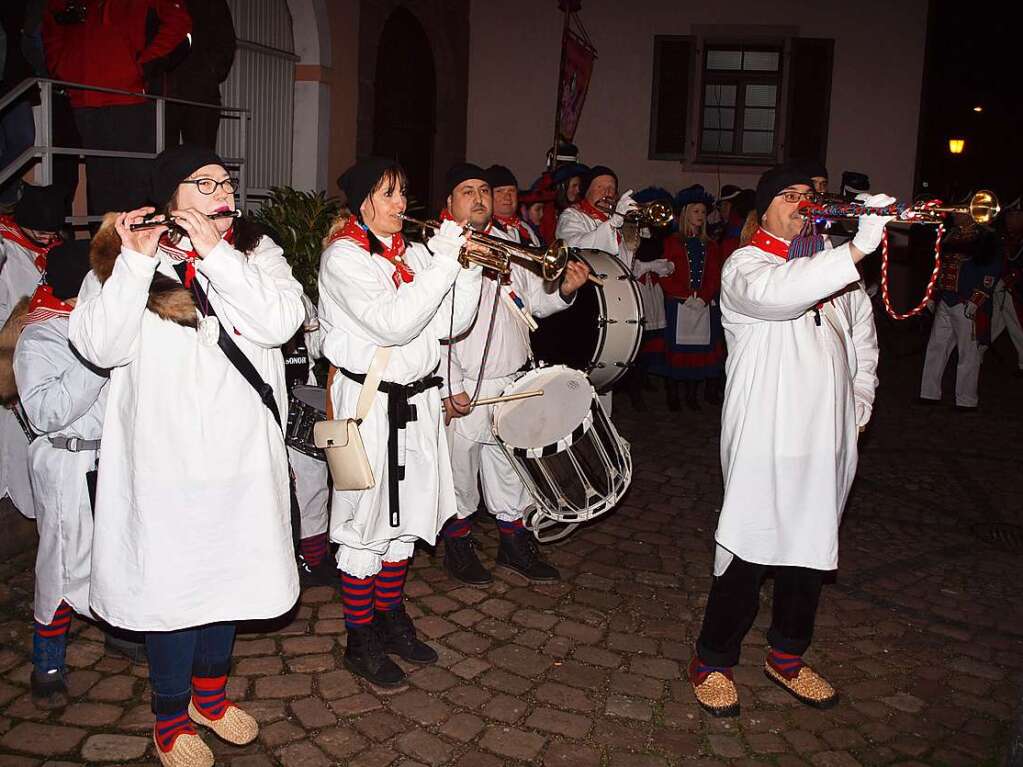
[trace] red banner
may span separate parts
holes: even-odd
[[[559,107],[558,120],[560,139],[571,142],[574,138],[590,81],[596,56],[596,50],[570,29],[566,28],[563,37],[561,72],[558,103]]]

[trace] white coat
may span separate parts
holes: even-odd
[[[9,494],[13,503],[21,513],[30,518],[35,513],[28,467],[28,439],[14,415],[6,408],[0,407],[0,499]],[[5,228],[4,222],[0,222],[0,327],[6,322],[19,300],[32,294],[40,281],[41,273],[36,264],[37,253],[3,235]]]
[[[22,332],[14,356],[15,373],[21,401],[30,424],[39,435],[30,445],[29,456],[39,542],[35,571],[34,618],[40,623],[49,624],[62,599],[80,614],[88,614],[90,572],[93,534],[93,518],[85,474],[95,468],[97,456],[96,450],[73,452],[52,446],[48,437],[76,437],[86,441],[100,439],[106,398],[107,377],[89,367],[76,357],[68,342],[68,318],[61,316],[27,325]]]
[[[877,345],[869,299],[856,283],[859,278],[848,245],[790,262],[751,244],[734,252],[723,266],[721,297],[722,320],[728,346],[727,382],[722,414],[721,455],[725,492],[717,533],[716,575],[724,571],[733,554],[752,563],[832,570],[838,566],[838,527],[856,469],[858,427],[869,421],[876,383]],[[849,290],[823,306],[818,327],[811,308],[849,286]]]
[[[463,270],[453,257],[434,257],[423,244],[408,244],[405,258],[415,274],[413,281],[396,288],[392,278],[394,267],[385,259],[366,250],[346,237],[331,243],[322,255],[319,280],[319,312],[324,333],[323,353],[333,365],[355,373],[366,373],[378,346],[392,348],[382,380],[406,385],[436,373],[441,362],[440,340],[465,331],[475,315],[482,270],[477,267]],[[432,544],[446,519],[455,514],[456,508],[442,414],[440,390],[435,387],[410,398],[417,409],[417,419],[400,432],[399,462],[405,467],[405,479],[399,483],[400,525],[392,528],[389,521],[387,395],[379,391],[360,431],[376,484],[366,491],[334,491],[331,519],[331,539],[349,548],[372,550],[382,555],[391,539],[412,542],[416,537]],[[362,386],[338,373],[329,392],[335,419],[354,417]]]
[[[111,370],[99,474],[91,604],[95,612],[114,625],[135,630],[167,631],[224,621],[275,617],[289,610],[299,593],[290,526],[289,478],[283,434],[256,393],[216,345],[205,345],[195,330],[164,319],[145,309],[155,270],[176,280],[173,256],[161,247],[155,259],[124,248],[102,288],[94,272],[87,276],[70,321],[70,340],[88,361]],[[292,337],[304,319],[301,288],[277,245],[264,236],[247,256],[223,241],[196,264],[197,278],[223,325],[273,390],[282,419],[287,411],[283,359],[279,346]]]
[[[619,243],[618,235],[620,230],[613,227],[610,221],[599,222],[576,207],[569,207],[560,214],[557,223],[555,236],[569,246],[586,249],[595,249],[617,256],[630,269],[636,253],[629,250],[624,243]]]

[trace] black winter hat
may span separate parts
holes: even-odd
[[[617,186],[618,178],[616,173],[609,167],[601,165],[594,165],[581,180],[581,194],[585,195],[590,185],[594,179],[600,176],[610,176],[614,178]]]
[[[340,189],[344,192],[348,209],[354,214],[358,214],[363,202],[371,193],[383,175],[389,170],[394,169],[402,173],[401,167],[395,160],[377,156],[371,156],[358,161],[349,168],[338,178],[337,183]]]
[[[474,179],[483,180],[490,184],[488,173],[479,166],[472,163],[457,163],[448,170],[445,176],[445,191],[449,196],[458,185],[468,180]]]
[[[783,190],[793,185],[802,184],[812,188],[812,181],[802,166],[794,164],[782,164],[774,167],[765,172],[760,178],[756,190],[756,208],[759,219],[763,216],[774,198]]]
[[[213,150],[193,144],[183,144],[163,151],[153,161],[151,173],[151,184],[150,199],[158,210],[166,206],[182,181],[198,169],[211,164],[226,167],[223,159]]]
[[[492,189],[504,186],[513,186],[518,190],[518,183],[516,178],[510,169],[502,165],[494,164],[486,169],[487,176],[487,180]]]
[[[48,232],[57,232],[63,227],[65,214],[65,202],[66,190],[55,185],[43,186],[36,186],[24,184],[21,196],[14,208],[14,218],[19,227]]]
[[[63,242],[50,250],[47,255],[46,282],[52,287],[54,296],[62,301],[75,297],[79,294],[83,280],[90,270],[89,252],[90,248],[90,239],[72,239]]]

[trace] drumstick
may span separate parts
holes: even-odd
[[[532,390],[509,395],[499,396],[480,399],[473,403],[473,406],[489,405],[507,401],[511,401],[535,397],[544,395],[544,391],[541,389],[539,390]]]
[[[605,283],[603,279],[595,275],[592,272],[587,274],[587,279],[592,282],[598,286],[603,287]]]

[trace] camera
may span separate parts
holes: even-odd
[[[60,11],[54,11],[53,16],[56,23],[62,25],[71,25],[84,23],[87,15],[87,7],[83,4],[74,0],[68,0],[64,9]]]

